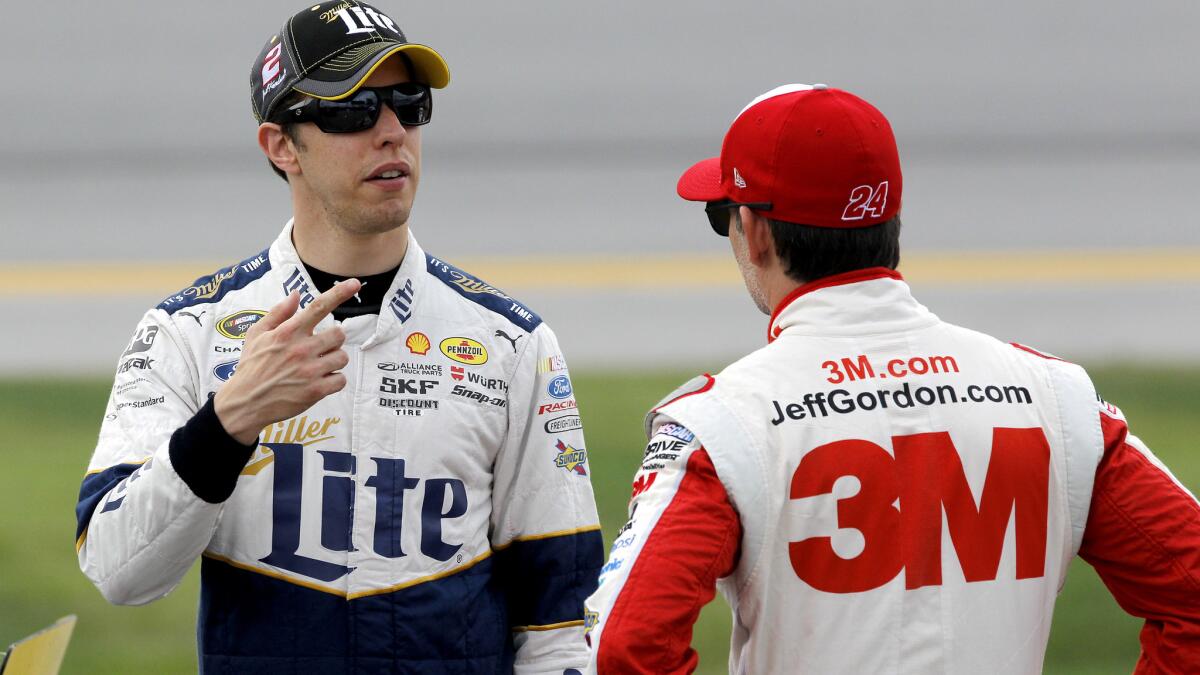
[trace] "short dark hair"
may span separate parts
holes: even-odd
[[[292,106],[302,101],[307,96],[295,91],[291,91],[279,104],[276,110],[286,110]],[[300,144],[294,132],[295,123],[279,123],[283,134],[296,145]],[[272,170],[281,178],[286,182],[289,182],[286,173],[280,169],[268,158],[268,162]]]
[[[863,228],[839,228],[817,227],[772,219],[768,219],[776,251],[786,274],[795,281],[802,283],[846,272],[873,267],[896,269],[900,260],[899,236],[901,228],[900,216],[896,215],[888,221]],[[735,219],[735,225],[741,227],[740,219]]]

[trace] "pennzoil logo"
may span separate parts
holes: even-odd
[[[587,460],[586,449],[582,448],[576,449],[560,440],[557,440],[555,447],[559,453],[555,458],[555,465],[562,468],[580,475],[586,476],[587,472],[585,466]]]
[[[261,310],[243,310],[224,317],[217,322],[216,327],[217,332],[228,339],[243,340],[251,326],[258,322],[268,312]]]
[[[441,341],[439,348],[444,355],[457,362],[469,365],[479,365],[485,363],[488,359],[488,353],[485,347],[478,341],[463,337],[451,337]]]
[[[409,349],[411,353],[422,356],[427,354],[431,346],[429,338],[424,334],[420,332],[414,332],[408,336],[405,342],[405,346]]]

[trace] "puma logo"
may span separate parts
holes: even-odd
[[[207,311],[201,311],[198,315],[185,311],[179,311],[178,313],[182,315],[187,316],[194,319],[198,325],[202,325],[200,319],[200,317],[204,315]]]
[[[516,342],[524,335],[519,335],[515,338],[509,336],[508,334],[501,330],[497,330],[495,333],[495,337],[501,337],[509,341],[512,345],[514,353],[516,353]]]

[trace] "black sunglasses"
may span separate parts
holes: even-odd
[[[741,203],[726,199],[706,203],[705,210],[712,228],[720,236],[727,237],[730,223],[730,210],[742,206],[758,210],[771,210],[773,205],[769,202],[747,203]]]
[[[328,133],[351,133],[371,129],[378,120],[383,104],[390,108],[404,126],[420,126],[430,122],[432,111],[432,100],[429,86],[412,81],[384,87],[362,87],[351,96],[338,100],[310,99],[289,108],[273,116],[273,121],[279,123],[314,122],[321,131]]]

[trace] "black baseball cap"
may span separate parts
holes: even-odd
[[[398,53],[403,53],[411,65],[413,79],[434,88],[444,88],[449,82],[448,68],[442,56],[426,45],[409,42],[397,24],[385,14],[367,3],[354,0],[332,0],[308,7],[289,18],[279,32],[271,37],[254,62],[251,74],[251,96],[254,115],[259,122],[269,119],[282,99],[293,90],[319,99],[336,100],[353,94],[381,62]]]

